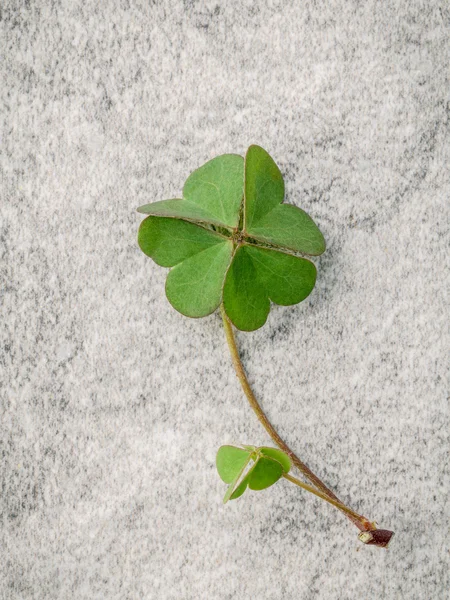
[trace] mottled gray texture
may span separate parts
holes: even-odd
[[[449,313],[449,4],[443,1],[218,2],[2,1],[0,10],[1,80],[1,430],[2,462],[0,597],[7,599],[185,599],[240,600],[445,598],[448,585]],[[163,296],[167,270],[158,267],[136,247],[137,205],[178,195],[188,173],[211,157],[224,152],[244,152],[249,143],[259,143],[274,156],[286,178],[287,200],[305,208],[320,226],[328,242],[314,293],[305,303],[291,308],[274,307],[263,330],[238,336],[245,364],[266,410],[283,435],[314,470],[353,507],[397,532],[389,551],[363,547],[356,539],[357,530],[334,510],[286,482],[222,507],[223,486],[214,469],[215,450],[224,442],[265,443],[269,441],[249,409],[232,370],[219,316],[190,321],[174,311]]]

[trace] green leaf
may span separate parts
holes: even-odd
[[[249,461],[251,456],[251,452],[231,445],[224,445],[219,448],[216,457],[216,465],[220,478],[226,483],[231,483],[238,477]]]
[[[168,218],[161,218],[150,216],[141,223],[138,234],[138,243],[143,252],[149,256],[160,266],[171,267],[196,254],[206,249],[224,242],[226,238],[214,232],[190,223],[181,220]]]
[[[239,213],[243,197],[244,185],[244,162],[241,156],[234,154],[225,154],[211,160],[191,174],[184,184],[183,195],[185,199],[200,206],[224,226],[235,227],[239,224]]]
[[[238,249],[228,270],[223,291],[223,301],[226,313],[237,328],[246,331],[254,330],[262,326],[265,322],[270,309],[269,299],[280,305],[290,305],[298,303],[307,297],[314,287],[316,278],[316,268],[310,261],[277,251],[248,245],[244,245]]]
[[[247,487],[248,477],[253,467],[245,477],[241,480],[249,462],[253,456],[249,453],[248,457],[241,469],[229,486],[223,499],[224,504],[230,500],[235,499],[242,495]]]
[[[228,487],[224,497],[223,500],[223,504],[226,504],[231,498],[235,489],[237,482],[238,477],[236,480],[231,483]]]
[[[279,480],[283,474],[283,467],[278,461],[263,457],[259,459],[249,474],[249,488],[253,490],[262,490],[268,488]]]
[[[245,247],[240,247],[235,254],[232,262],[228,270],[223,291],[223,303],[227,314],[235,326],[241,330],[250,331],[257,329],[265,323],[270,309],[270,303],[265,289],[258,280],[255,266]]]
[[[280,463],[285,473],[289,473],[291,466],[291,461],[288,455],[282,451],[278,449],[269,447],[261,447],[257,450],[263,455],[273,459]]]
[[[192,202],[182,199],[170,199],[152,203],[142,206],[137,209],[140,213],[177,219],[178,218],[190,221],[202,223],[209,223],[219,225],[224,225],[221,221],[202,207]]]
[[[325,242],[322,234],[312,219],[302,210],[293,205],[282,204],[284,196],[284,184],[282,176],[276,164],[267,152],[259,146],[252,145],[248,150],[245,161],[245,230],[249,236],[266,243],[310,255],[321,255],[325,249]]]
[[[250,246],[246,246],[245,251],[251,258],[255,266],[258,278],[272,301],[280,305],[292,305],[304,300],[311,292],[314,287],[316,279],[316,269],[314,264],[306,259],[297,257],[277,251]]]
[[[294,251],[314,256],[322,254],[325,250],[325,242],[322,234],[315,223],[303,210],[292,205],[282,204],[273,209],[271,212],[264,216],[248,229],[248,234],[257,240]]]
[[[245,228],[247,232],[251,231],[254,224],[282,202],[284,197],[284,182],[280,171],[277,165],[266,151],[257,145],[251,145],[248,150],[245,159]]]
[[[226,227],[236,227],[239,222],[239,214],[243,198],[244,182],[244,162],[243,157],[235,154],[226,154],[214,158],[192,173],[186,181],[183,190],[183,199],[170,199],[144,205],[138,208],[138,212],[151,215],[185,219],[190,221],[208,223]]]
[[[235,489],[233,493],[231,494],[229,498],[230,500],[234,500],[238,498],[243,495],[243,494],[246,490],[248,486],[248,476],[246,476]]]
[[[246,490],[248,486],[251,475],[256,466],[258,458],[256,462],[254,456],[251,456],[255,462],[251,465],[250,469],[244,474],[247,468],[248,464],[244,465],[243,469],[233,482],[232,482],[227,490],[223,503],[226,503],[226,501],[236,499],[243,495]]]
[[[166,283],[166,294],[169,301],[176,310],[189,317],[204,317],[216,310],[220,303],[224,278],[232,257],[233,246],[231,241],[222,241],[222,242],[204,250],[175,266],[168,275]]]

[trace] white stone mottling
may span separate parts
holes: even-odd
[[[3,0],[0,7],[0,449],[0,549],[0,598],[10,599],[293,600],[445,599],[449,587],[449,292],[450,96],[450,5],[439,0],[298,2],[250,1]],[[274,307],[263,330],[238,336],[248,374],[270,418],[312,469],[357,510],[397,533],[388,552],[360,545],[356,529],[336,511],[285,482],[222,506],[224,487],[213,467],[216,449],[225,442],[263,444],[269,441],[248,407],[232,370],[219,315],[192,321],[175,312],[163,296],[166,273],[137,249],[138,205],[178,195],[189,172],[217,154],[244,151],[251,142],[261,144],[275,158],[286,179],[286,200],[307,210],[323,230],[329,249],[317,262],[320,277],[310,299],[295,307]]]

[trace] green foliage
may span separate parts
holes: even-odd
[[[289,473],[291,466],[291,461],[288,455],[284,452],[276,448],[268,447],[260,447],[259,449],[260,453],[264,456],[269,457],[277,461],[282,465],[284,472]]]
[[[285,453],[275,448],[247,446],[240,448],[228,445],[219,448],[216,459],[216,464],[219,475],[224,482],[230,484],[225,495],[223,502],[236,499],[242,495],[247,488],[254,490],[262,490],[268,488],[279,480],[284,473],[288,473],[291,467],[291,461]]]
[[[172,268],[167,279],[166,294],[171,304],[181,313],[190,317],[203,317],[213,312],[223,302],[226,313],[235,326],[244,331],[253,331],[265,324],[270,308],[270,301],[282,305],[292,305],[304,300],[315,286],[316,268],[310,261],[294,254],[319,255],[325,250],[324,238],[318,228],[307,214],[296,206],[283,204],[284,182],[277,165],[265,150],[253,145],[248,150],[245,158],[232,154],[216,157],[192,173],[184,185],[182,199],[165,200],[140,207],[139,212],[149,215],[141,224],[137,238],[141,249],[159,265]]]
[[[265,322],[270,309],[270,299],[280,305],[289,305],[298,303],[307,297],[315,285],[316,277],[316,268],[312,262],[288,254],[249,245],[245,245],[237,249],[232,262],[228,270],[223,291],[223,303],[228,316],[236,327],[243,330],[254,330],[262,326]]]
[[[275,460],[268,458],[260,457],[251,472],[248,482],[249,488],[253,490],[262,490],[269,487],[278,481],[283,473],[283,468],[281,464]]]
[[[222,446],[219,450],[216,457],[216,464],[219,475],[225,483],[231,483],[238,477],[242,470],[250,460],[251,452],[245,449],[227,445],[228,446]]]
[[[169,273],[166,283],[166,294],[173,307],[183,314],[190,317],[202,317],[211,313],[216,309],[220,302],[222,291],[223,280],[231,259],[233,248],[231,241],[226,241],[201,252],[176,265]]]

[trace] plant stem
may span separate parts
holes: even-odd
[[[283,477],[305,490],[310,492],[320,498],[324,500],[337,508],[343,512],[348,516],[350,516],[359,521],[365,518],[360,515],[345,505],[338,501],[333,499],[327,495],[321,492],[314,487],[301,481],[298,479],[284,472]]]
[[[252,408],[261,423],[277,446],[288,455],[297,469],[314,484],[315,488],[306,484],[302,484],[299,480],[285,476],[291,481],[320,497],[339,509],[363,532],[359,539],[365,543],[386,546],[393,534],[392,532],[384,532],[389,539],[377,542],[375,532],[385,530],[377,530],[376,525],[365,517],[357,513],[348,507],[311,471],[307,465],[300,460],[279,435],[263,411],[250,386],[241,361],[234,334],[232,325],[226,314],[224,307],[221,304],[221,311],[226,337],[237,376]]]

